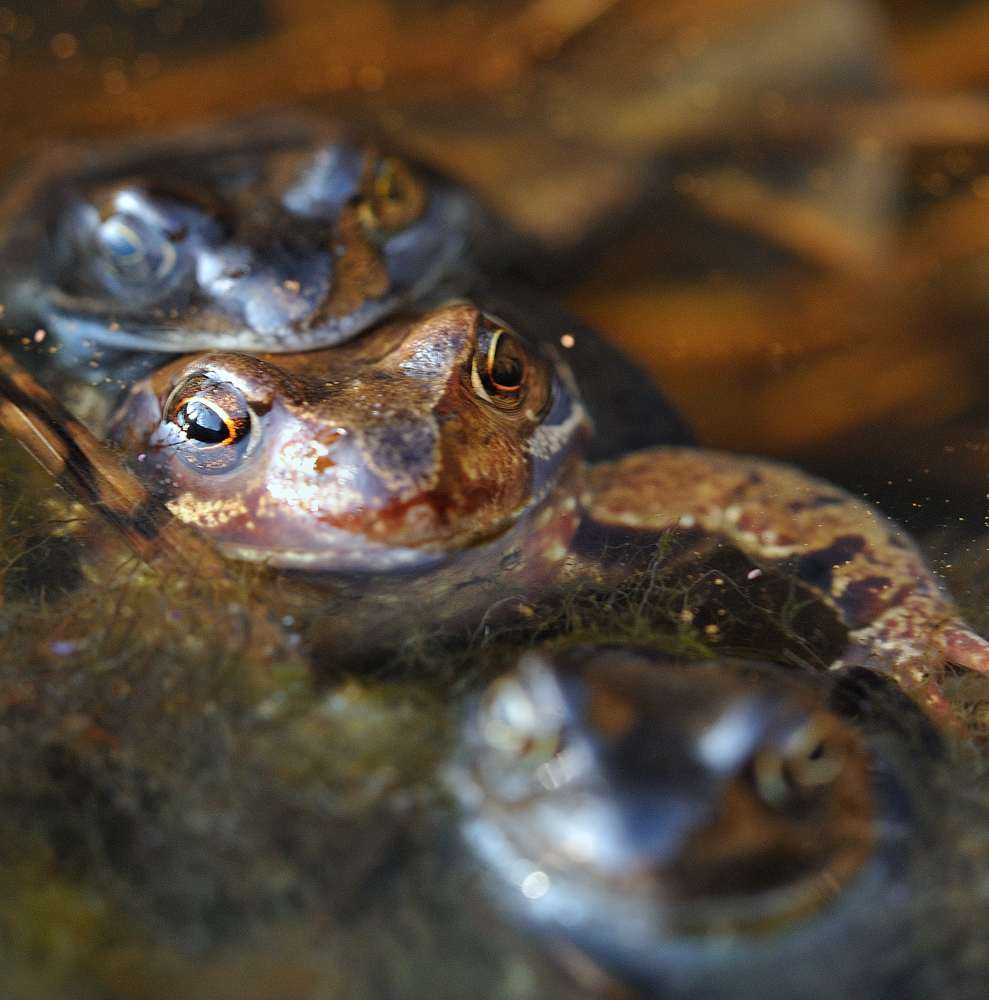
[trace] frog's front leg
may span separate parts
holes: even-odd
[[[819,593],[850,630],[846,653],[833,666],[859,664],[893,676],[903,687],[914,690],[936,713],[948,712],[939,684],[948,663],[989,675],[989,645],[959,618],[953,601],[915,544],[891,519],[844,490],[785,465],[755,458],[684,448],[659,448],[634,453],[617,462],[598,465],[591,471],[587,511],[598,523],[642,530],[720,536],[746,553],[755,563],[780,570]]]

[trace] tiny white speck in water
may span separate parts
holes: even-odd
[[[137,461],[142,462],[146,459],[146,453],[140,453],[137,457]]]
[[[762,575],[763,571],[760,568],[756,568],[752,570],[747,574],[747,580],[754,580],[758,578]]]
[[[561,345],[565,348],[572,348],[575,344],[575,339],[572,335],[566,334],[560,337],[560,341]]]
[[[575,830],[563,843],[563,849],[570,859],[578,863],[588,863],[593,860],[597,852],[597,841],[594,833],[589,830]]]
[[[550,884],[550,879],[544,872],[537,870],[528,875],[521,884],[521,891],[528,899],[536,899],[542,897],[549,890]]]
[[[679,518],[678,523],[679,527],[687,529],[692,528],[696,525],[696,519],[691,514],[684,514]]]
[[[34,341],[37,343],[41,343],[45,339],[46,335],[46,330],[40,329],[35,332],[34,337]]]

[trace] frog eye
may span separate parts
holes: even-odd
[[[374,167],[369,194],[360,209],[360,217],[366,228],[389,236],[407,227],[422,217],[426,206],[426,188],[402,161],[395,157],[387,156],[379,159]]]
[[[753,777],[756,790],[760,798],[773,808],[780,809],[803,799],[833,782],[841,772],[845,759],[844,750],[831,739],[826,717],[822,714],[815,714],[803,722],[781,745],[763,749],[753,760]]]
[[[178,257],[175,246],[161,229],[141,218],[125,213],[115,213],[101,223],[95,234],[96,250],[103,268],[120,281],[130,286],[144,286],[156,283],[167,277],[174,270]]]
[[[527,767],[538,766],[553,756],[559,747],[560,731],[557,718],[543,711],[524,684],[513,678],[507,678],[495,685],[485,699],[479,718],[479,729],[487,745],[498,752],[512,757]]]
[[[479,325],[478,338],[478,348],[472,363],[472,385],[479,396],[497,405],[516,404],[520,399],[526,372],[526,363],[524,350],[517,337],[496,321],[488,317],[483,317]]]
[[[165,412],[165,422],[170,432],[167,437],[170,446],[194,469],[211,474],[230,470],[241,458],[245,452],[252,427],[251,411],[240,391],[230,384],[199,374],[186,380],[173,393]]]
[[[494,682],[483,696],[478,715],[478,729],[486,747],[502,760],[503,764],[523,773],[531,773],[555,757],[561,749],[567,712],[563,693],[552,670],[535,654],[524,656],[518,671]]]

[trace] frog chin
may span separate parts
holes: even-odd
[[[416,573],[436,567],[450,556],[450,552],[377,543],[341,529],[325,528],[313,542],[312,547],[274,550],[269,546],[256,546],[235,542],[218,542],[217,547],[228,558],[259,563],[278,569],[295,570],[308,573],[337,573],[351,575],[394,573]]]
[[[218,548],[228,558],[260,563],[278,569],[295,570],[310,573],[333,573],[350,575],[404,573],[417,573],[430,570],[465,551],[489,546],[498,547],[499,539],[512,537],[513,530],[531,511],[541,509],[542,505],[530,503],[498,520],[497,525],[489,525],[483,532],[473,531],[417,545],[403,545],[372,540],[364,535],[328,525],[321,525],[304,546],[278,548],[273,545],[252,545],[241,541],[215,539]]]

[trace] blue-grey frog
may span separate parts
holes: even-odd
[[[978,976],[970,945],[985,938],[987,927],[967,908],[978,909],[979,850],[964,839],[964,814],[951,799],[955,760],[928,719],[893,685],[860,667],[815,676],[751,661],[720,659],[693,662],[618,644],[523,656],[514,670],[494,681],[466,714],[462,747],[448,771],[448,783],[461,807],[461,831],[492,899],[508,918],[535,933],[578,978],[589,979],[588,967],[645,997],[678,1000],[781,998],[915,998],[970,995]]]
[[[463,256],[475,203],[467,191],[371,141],[359,141],[331,122],[318,117],[274,116],[249,119],[211,130],[130,143],[101,152],[65,147],[50,150],[24,166],[7,191],[5,237],[0,255],[0,293],[6,324],[33,336],[38,329],[62,352],[62,366],[80,366],[94,384],[116,374],[122,352],[180,353],[203,349],[284,352],[325,347],[348,339],[438,283]]]

